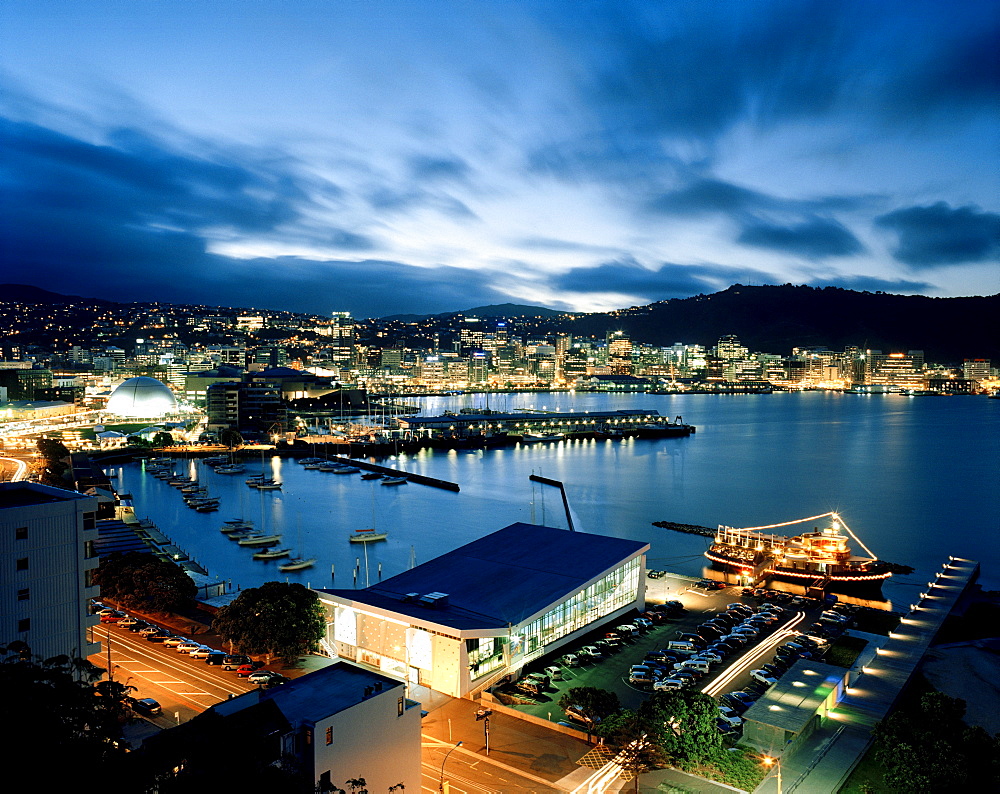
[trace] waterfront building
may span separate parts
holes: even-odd
[[[650,545],[634,541],[521,523],[516,523],[382,582],[363,589],[317,591],[328,615],[329,630],[324,644],[329,653],[456,697],[470,697],[539,657],[574,642],[597,622],[610,621],[644,605],[645,555]]]
[[[265,437],[270,434],[283,432],[287,423],[287,409],[279,383],[268,379],[265,373],[253,374],[247,373],[242,381],[216,383],[207,387],[207,401],[206,410],[208,418],[207,431],[212,432],[230,430],[238,432],[246,439]]]
[[[155,378],[141,376],[127,379],[114,389],[107,402],[105,410],[110,414],[130,418],[158,418],[177,411],[177,403],[175,397],[166,384]]]
[[[88,641],[87,629],[97,623],[97,617],[88,615],[87,602],[99,592],[92,579],[99,562],[94,545],[98,536],[96,526],[97,498],[75,492],[29,482],[0,483],[0,559],[5,585],[0,596],[0,642],[23,641],[29,645],[33,654],[47,658],[62,654],[85,657],[98,651],[99,645]]]
[[[991,379],[991,363],[989,359],[965,359],[963,363],[963,378],[980,382]]]

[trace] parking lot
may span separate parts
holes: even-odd
[[[795,658],[820,658],[827,638],[819,636],[813,644],[797,635],[802,631],[818,635],[827,631],[816,624],[825,607],[818,601],[776,593],[747,594],[740,586],[729,586],[716,590],[698,586],[698,581],[674,576],[652,583],[647,593],[649,606],[673,600],[680,601],[685,610],[659,622],[629,638],[615,627],[632,622],[639,614],[634,612],[596,627],[578,640],[531,664],[520,678],[549,669],[559,668],[540,692],[532,693],[518,689],[516,681],[500,690],[524,702],[513,707],[543,719],[583,727],[581,723],[567,716],[557,702],[572,687],[593,687],[615,692],[624,708],[636,708],[653,690],[650,682],[637,682],[630,672],[634,666],[647,663],[647,658],[684,634],[704,633],[704,626],[711,621],[724,628],[729,624],[746,630],[746,643],[736,643],[732,650],[715,651],[723,660],[713,663],[705,675],[684,685],[717,697],[740,689],[749,692],[748,702],[762,694],[769,686],[763,676],[775,681]],[[618,648],[604,647],[599,658],[577,653],[585,646],[596,646],[611,631],[623,636]],[[849,620],[832,614],[827,618],[830,638],[836,635]],[[667,658],[656,672],[656,681],[670,677],[675,658]],[[571,666],[563,660],[569,652],[578,656],[580,664]],[[711,636],[695,652],[714,644]],[[763,670],[771,664],[769,671],[755,673],[756,681],[751,676],[751,670]],[[756,621],[749,625],[744,621],[756,615]],[[729,604],[745,605],[727,611]],[[738,714],[746,707],[735,704]]]

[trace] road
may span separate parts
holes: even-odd
[[[101,654],[89,657],[91,661],[107,669],[109,663],[114,678],[137,688],[136,697],[152,697],[161,703],[164,714],[151,720],[163,728],[188,720],[215,704],[230,697],[252,690],[255,686],[237,676],[235,671],[225,671],[219,666],[210,665],[157,643],[147,642],[144,637],[112,624],[101,624],[91,629],[94,639],[101,642],[103,646]]]

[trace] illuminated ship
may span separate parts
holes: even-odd
[[[799,584],[808,587],[823,587],[829,584],[859,584],[878,585],[892,575],[892,564],[879,560],[850,529],[836,513],[829,513],[772,525],[739,529],[719,525],[711,546],[705,555],[717,569],[740,574],[746,583],[772,578]],[[830,526],[790,537],[765,533],[765,531],[829,517]],[[843,530],[871,556],[855,556],[848,545],[848,537]]]

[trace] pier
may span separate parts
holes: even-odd
[[[409,482],[420,484],[456,492],[460,491],[460,486],[456,483],[379,465],[351,458],[335,457],[329,458],[332,462],[355,467],[367,471],[380,473],[392,477],[406,477]]]

